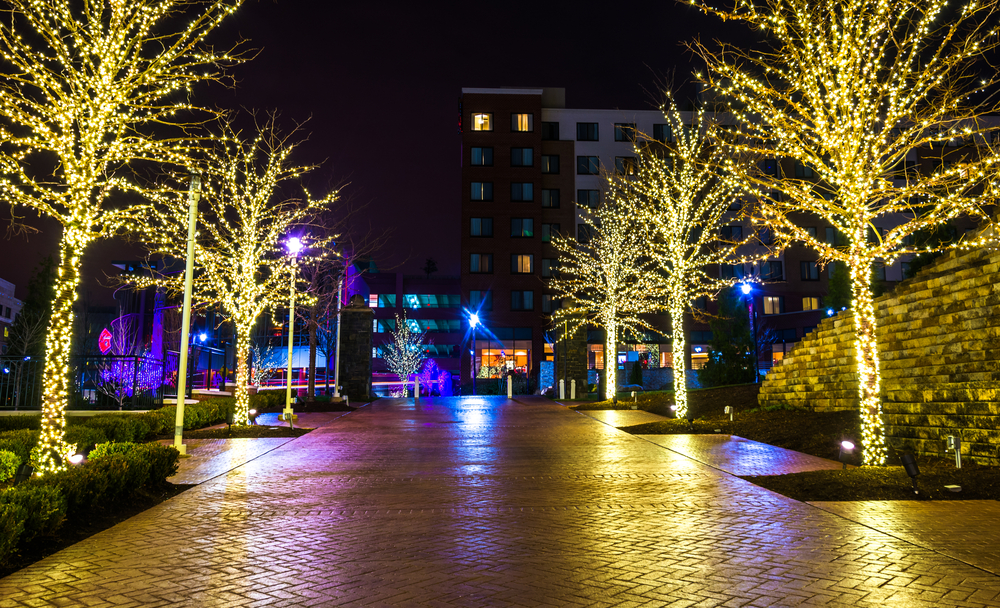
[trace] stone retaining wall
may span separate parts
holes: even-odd
[[[1000,379],[1000,252],[978,250],[969,252],[952,252],[876,301],[884,413],[892,445],[919,453],[942,454],[946,435],[960,435],[965,445],[962,452],[984,463],[1000,464],[1000,391],[996,382]],[[857,387],[852,314],[848,311],[825,320],[767,375],[758,398],[760,405],[787,403],[825,412],[857,408]]]

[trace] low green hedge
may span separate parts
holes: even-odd
[[[14,476],[18,467],[22,461],[15,453],[5,450],[0,450],[0,482],[4,482]]]
[[[30,480],[17,486],[0,491],[0,563],[20,544],[39,536],[54,533],[65,519],[84,518],[98,506],[110,504],[133,494],[142,487],[161,484],[178,469],[179,454],[175,448],[154,443],[140,444],[100,444],[93,451],[96,455],[84,464],[71,467],[65,471]]]
[[[15,415],[13,416],[0,416],[0,432],[28,429],[31,430],[40,430],[41,419],[40,415]]]

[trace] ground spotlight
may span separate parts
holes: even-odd
[[[920,473],[915,457],[910,452],[905,452],[901,455],[900,459],[905,471],[910,478],[913,488],[915,494],[919,494],[919,493],[916,483],[916,478]]]
[[[13,485],[17,485],[28,480],[34,472],[34,468],[27,463],[21,463],[17,469],[13,481]]]
[[[257,424],[256,420],[258,415],[256,409],[250,409],[248,413],[249,413],[249,417],[250,423],[251,425],[255,425]]]
[[[840,443],[839,460],[843,465],[843,469],[846,470],[847,462],[853,454],[855,447],[855,445],[850,441],[845,440]]]
[[[85,458],[84,454],[78,453],[69,456],[68,460],[71,464],[76,465],[82,463]]]

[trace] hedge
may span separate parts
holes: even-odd
[[[0,450],[0,482],[4,482],[14,476],[18,467],[22,461],[15,453],[5,450]]]
[[[37,536],[54,533],[64,520],[83,518],[100,505],[112,504],[117,500],[130,496],[144,486],[161,484],[177,470],[179,454],[173,447],[153,443],[143,444],[114,444],[112,448],[103,444],[94,449],[98,455],[85,463],[62,472],[33,479],[0,492],[0,561],[4,560],[21,543],[26,543]]]

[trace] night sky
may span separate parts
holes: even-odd
[[[689,80],[695,62],[681,44],[700,34],[703,39],[745,37],[742,25],[724,24],[683,4],[668,1],[618,4],[584,1],[570,3],[510,2],[439,8],[430,3],[365,2],[361,3],[249,0],[212,38],[220,48],[241,37],[247,40],[246,48],[259,49],[255,59],[232,70],[239,83],[234,91],[208,85],[195,90],[198,102],[236,109],[278,110],[285,128],[305,120],[309,141],[300,148],[298,163],[323,162],[308,181],[315,194],[332,184],[347,183],[342,192],[356,204],[367,205],[364,220],[393,231],[391,243],[375,257],[381,268],[417,275],[428,256],[436,259],[440,275],[459,274],[460,138],[456,128],[461,87],[540,86],[566,87],[567,107],[649,109],[656,106],[660,84],[671,80],[679,84]],[[20,298],[35,265],[47,253],[57,253],[58,225],[39,221],[42,234],[5,240],[0,247],[4,262],[0,276],[15,283]],[[137,259],[141,250],[116,241],[94,245],[84,260],[84,290],[95,304],[110,304],[110,292],[98,283],[113,259]]]

